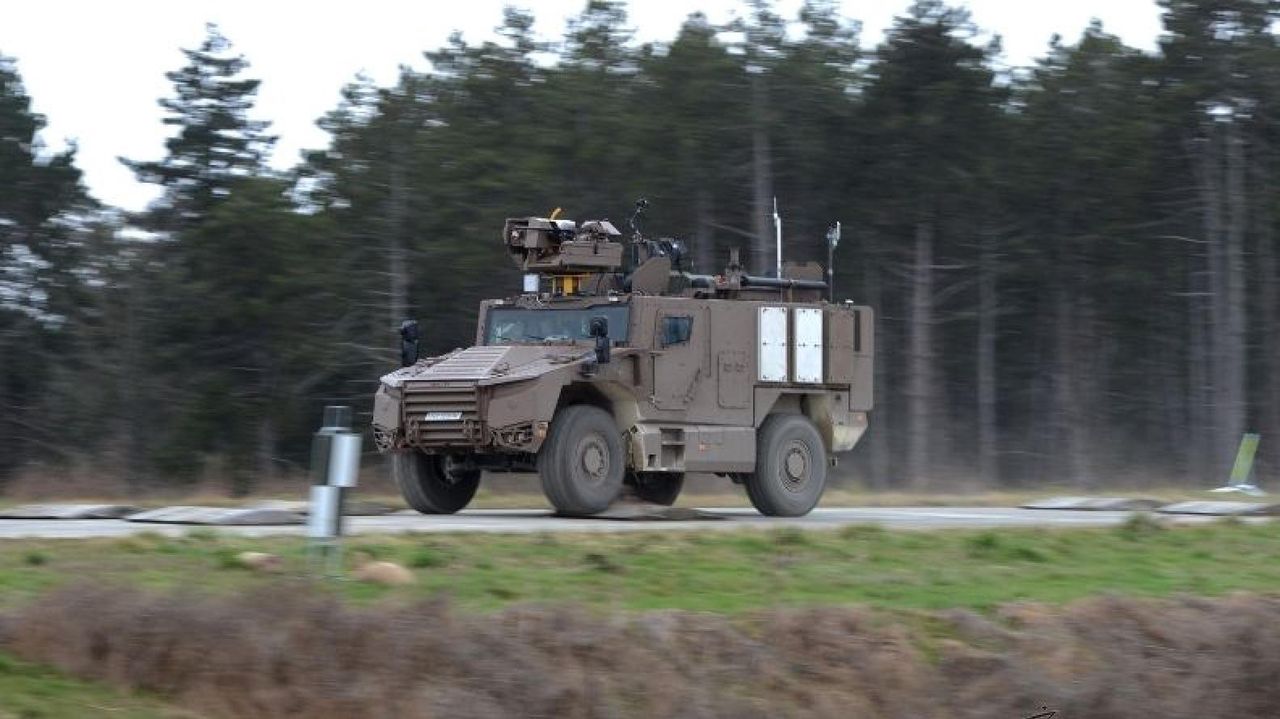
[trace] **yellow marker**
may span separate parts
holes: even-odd
[[[552,221],[556,220],[562,211],[562,208],[558,207],[553,210],[549,218]]]
[[[552,293],[565,296],[580,294],[583,290],[590,277],[589,275],[556,275],[552,277]]]

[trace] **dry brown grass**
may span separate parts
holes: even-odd
[[[1047,705],[1064,717],[1119,718],[1137,717],[1272,716],[1280,702],[1280,598],[1240,595],[1214,600],[1185,599],[1164,601],[1099,598],[1060,608],[1014,604],[989,617],[965,611],[886,614],[853,607],[774,611],[736,618],[680,611],[603,616],[570,608],[522,607],[487,616],[455,612],[442,603],[352,608],[308,587],[282,583],[264,595],[229,598],[163,596],[94,586],[59,592],[0,623],[0,647],[21,657],[126,688],[157,693],[193,710],[218,716],[575,717],[1023,717]]]

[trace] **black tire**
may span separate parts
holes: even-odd
[[[424,514],[452,514],[464,508],[472,500],[479,486],[481,472],[478,468],[467,471],[446,469],[446,458],[441,455],[431,455],[416,451],[393,453],[392,458],[393,477],[406,503],[413,509]]]
[[[758,431],[756,471],[746,477],[744,483],[751,502],[760,513],[769,516],[802,516],[810,512],[818,502],[824,490],[828,464],[825,446],[817,430],[805,416],[796,414],[778,414],[769,416]]]
[[[537,456],[537,469],[545,496],[560,514],[587,515],[603,511],[617,498],[622,488],[626,461],[621,435],[609,413],[591,405],[573,405],[560,410],[553,419],[548,435]]]
[[[632,494],[641,501],[664,506],[670,506],[674,504],[683,488],[684,474],[679,472],[647,472],[645,473],[628,473],[627,484]]]

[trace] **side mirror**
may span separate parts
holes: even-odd
[[[401,367],[411,366],[417,362],[419,355],[419,326],[415,320],[405,319],[398,330],[401,338]]]
[[[608,331],[608,321],[606,317],[602,316],[595,316],[590,319],[589,326],[589,335],[595,338],[595,348],[596,362],[600,364],[606,364],[610,362],[610,343]]]

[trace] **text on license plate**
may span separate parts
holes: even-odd
[[[462,412],[458,411],[437,411],[433,412],[428,412],[423,415],[423,421],[431,422],[446,421],[456,421],[462,419]]]

